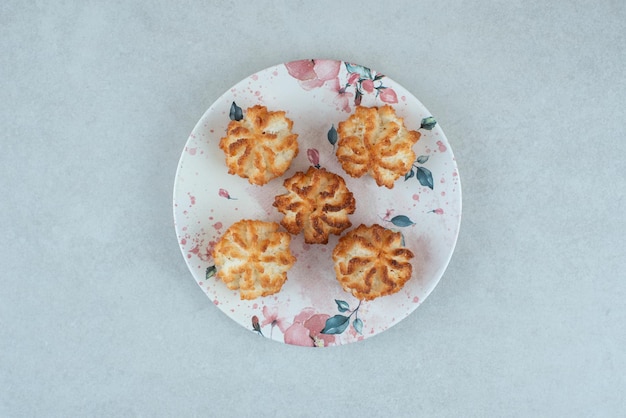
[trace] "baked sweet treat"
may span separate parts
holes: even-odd
[[[270,111],[264,106],[256,105],[247,109],[243,118],[239,121],[233,120],[229,123],[225,137],[221,138],[219,146],[225,154],[229,174],[235,174],[247,179],[251,184],[264,185],[274,178],[281,176],[289,167],[294,157],[296,157],[299,151],[297,139],[298,135],[292,132],[293,122],[285,116],[285,111]]]
[[[274,222],[267,222],[256,220],[240,220],[228,228],[213,249],[213,256],[217,271],[216,275],[232,290],[239,290],[241,299],[249,300],[279,292],[287,278],[287,271],[292,267],[296,260],[289,248],[291,237],[288,233],[279,231],[279,225]]]
[[[309,167],[306,173],[298,172],[284,181],[284,186],[288,191],[284,194],[276,196],[273,204],[277,210],[285,215],[280,224],[292,234],[304,233],[305,242],[312,244],[327,244],[330,234],[339,234],[352,225],[347,215],[353,214],[357,206],[353,195],[347,187],[343,177],[321,168]]]
[[[402,245],[402,235],[398,232],[394,232],[379,225],[375,224],[371,226],[361,225],[355,229],[350,231],[340,238],[332,254],[337,279],[345,291],[350,292],[356,297],[362,300],[370,300],[398,292],[412,276],[412,266],[409,260],[414,257],[413,253]]]
[[[360,177],[368,173],[374,178],[378,186],[384,186],[391,189],[398,178],[405,175],[410,170],[416,156],[412,148],[422,135],[417,131],[412,131],[405,128],[403,118],[397,116],[393,108],[387,104],[381,107],[371,107],[357,106],[354,113],[346,120],[339,123],[337,131],[339,139],[336,154],[344,170],[352,177]]]

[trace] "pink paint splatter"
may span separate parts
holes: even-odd
[[[416,201],[419,201],[420,198],[418,194],[413,194],[412,199]]]
[[[258,76],[259,75],[255,74],[251,76],[252,79],[256,81],[258,80]]]
[[[443,190],[441,193],[441,196],[445,196],[446,194],[445,190],[444,192]]]
[[[431,212],[436,214],[441,215],[445,212],[444,211],[442,208],[438,208],[436,209],[431,211]]]
[[[419,303],[419,297],[415,296],[413,299],[414,304],[415,303]]]
[[[445,152],[447,150],[446,146],[441,142],[443,141],[437,141],[436,143],[440,152]]]
[[[253,93],[257,96],[260,96],[261,92],[257,90],[258,91],[256,91]]]
[[[195,148],[190,148],[188,149],[188,153],[193,156],[194,155],[195,155],[197,151],[197,147],[193,147]]]
[[[181,238],[180,244],[182,245],[186,245],[187,242],[185,238],[183,238],[182,240]]]
[[[256,303],[254,303],[252,307],[254,308],[252,309],[257,309],[258,308],[258,304]]]
[[[189,194],[190,199],[190,203],[192,206],[195,205],[196,201],[196,197],[192,195]]]
[[[213,249],[217,242],[211,241],[205,246],[203,240],[196,240],[196,244],[188,253],[188,258],[191,258],[191,255],[194,254],[198,256],[201,260],[206,261],[210,260],[212,257]]]
[[[220,222],[216,222],[213,226],[216,230],[218,230],[222,228],[223,226],[224,225]]]
[[[440,181],[440,183],[445,183],[445,178],[442,177]]]
[[[459,176],[457,175],[459,174],[455,171],[456,172],[453,172],[452,176],[455,177]]]
[[[278,76],[278,71],[275,70],[272,74],[275,76]]]
[[[216,299],[213,300],[214,305],[217,305],[215,306],[219,305],[219,301]]]

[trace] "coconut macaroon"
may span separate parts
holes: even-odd
[[[355,229],[350,231],[340,238],[332,253],[332,257],[335,263],[334,267],[337,279],[345,291],[352,293],[357,298],[363,300],[371,300],[381,296],[389,295],[398,292],[412,276],[412,266],[409,261],[414,257],[413,253],[402,245],[402,237],[400,233],[389,230],[379,225],[375,224],[371,226],[361,225]]]
[[[249,300],[279,292],[287,278],[287,271],[292,267],[296,260],[289,248],[291,237],[288,233],[279,231],[279,225],[274,222],[267,222],[255,220],[240,220],[228,228],[213,249],[213,256],[217,271],[216,275],[232,290],[240,290],[240,299]]]
[[[297,139],[298,135],[292,132],[293,122],[285,116],[285,111],[270,111],[264,106],[256,105],[247,109],[244,116],[240,121],[233,120],[228,124],[226,136],[220,139],[219,146],[225,154],[229,174],[234,174],[247,179],[251,184],[264,185],[271,180],[284,174],[299,151]]]
[[[380,107],[370,107],[358,106],[353,114],[346,120],[339,123],[337,131],[339,139],[336,154],[344,170],[351,176],[357,178],[367,174],[374,178],[378,186],[384,186],[391,189],[398,178],[405,175],[410,169],[416,157],[415,152],[411,149],[421,136],[420,132],[408,130],[405,126],[403,118],[398,117],[391,106],[387,105]]]
[[[323,168],[309,167],[306,173],[298,172],[283,182],[287,193],[275,197],[274,205],[284,216],[280,224],[292,234],[304,233],[305,242],[311,244],[327,244],[330,234],[339,234],[352,225],[348,217],[357,208],[355,199],[342,177]]]

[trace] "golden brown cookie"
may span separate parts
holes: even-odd
[[[293,122],[285,116],[285,111],[270,111],[264,106],[256,105],[247,109],[244,118],[238,121],[233,120],[228,124],[226,136],[221,139],[219,145],[225,154],[229,174],[235,174],[247,179],[251,184],[263,185],[273,179],[282,175],[289,167],[293,159],[298,153],[297,134],[292,133]]]
[[[344,170],[352,177],[360,177],[368,173],[374,178],[378,186],[385,186],[391,189],[398,178],[405,175],[411,168],[416,156],[412,148],[419,139],[421,134],[416,131],[410,131],[405,127],[403,118],[398,117],[392,107],[388,105],[380,107],[368,107],[358,106],[353,114],[346,120],[339,123],[337,131],[339,139],[336,154]]]
[[[217,270],[216,275],[232,290],[240,289],[240,297],[247,300],[269,295],[279,292],[287,278],[287,271],[292,267],[296,260],[289,248],[291,237],[288,233],[279,231],[279,225],[274,222],[266,222],[255,220],[240,220],[228,228],[215,246],[213,252],[213,256]]]
[[[336,276],[344,290],[363,300],[370,300],[398,292],[412,276],[412,266],[409,260],[414,257],[413,253],[402,245],[402,238],[400,233],[389,230],[379,225],[375,224],[371,226],[361,225],[355,229],[350,231],[340,238],[332,254]]]
[[[280,224],[294,235],[304,231],[305,243],[327,244],[330,234],[339,234],[352,225],[347,216],[355,212],[356,203],[352,193],[347,187],[342,177],[323,168],[310,167],[306,173],[298,172],[283,182],[288,192],[275,197],[274,205],[284,216]]]

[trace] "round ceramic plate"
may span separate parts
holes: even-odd
[[[453,253],[459,229],[461,213],[461,185],[456,163],[450,146],[441,128],[429,111],[408,91],[385,75],[364,66],[333,60],[301,60],[275,66],[251,75],[228,90],[206,111],[189,136],[180,159],[174,186],[174,214],[176,234],[185,260],[199,286],[216,306],[239,324],[262,337],[290,344],[309,346],[332,346],[355,342],[382,332],[406,317],[422,303],[439,281]],[[211,249],[230,225],[243,218],[279,222],[283,216],[272,205],[275,195],[284,193],[283,181],[298,171],[306,171],[310,165],[321,166],[343,177],[355,197],[357,209],[350,219],[353,226],[378,224],[402,233],[406,246],[414,253],[412,277],[399,292],[370,301],[360,301],[342,289],[335,277],[331,253],[339,238],[332,235],[327,245],[305,245],[302,235],[292,236],[291,250],[298,260],[288,274],[288,279],[279,293],[249,301],[240,299],[238,291],[229,290],[215,275]],[[352,178],[343,171],[335,156],[337,124],[348,118],[358,104],[365,106],[392,105],[409,130],[419,130],[421,137],[414,147],[417,157],[410,171],[390,189],[378,187],[372,177]],[[231,119],[241,117],[249,106],[264,105],[270,110],[284,110],[293,123],[293,131],[298,134],[299,152],[287,173],[263,186],[252,185],[245,179],[228,174],[224,156],[218,145]]]

